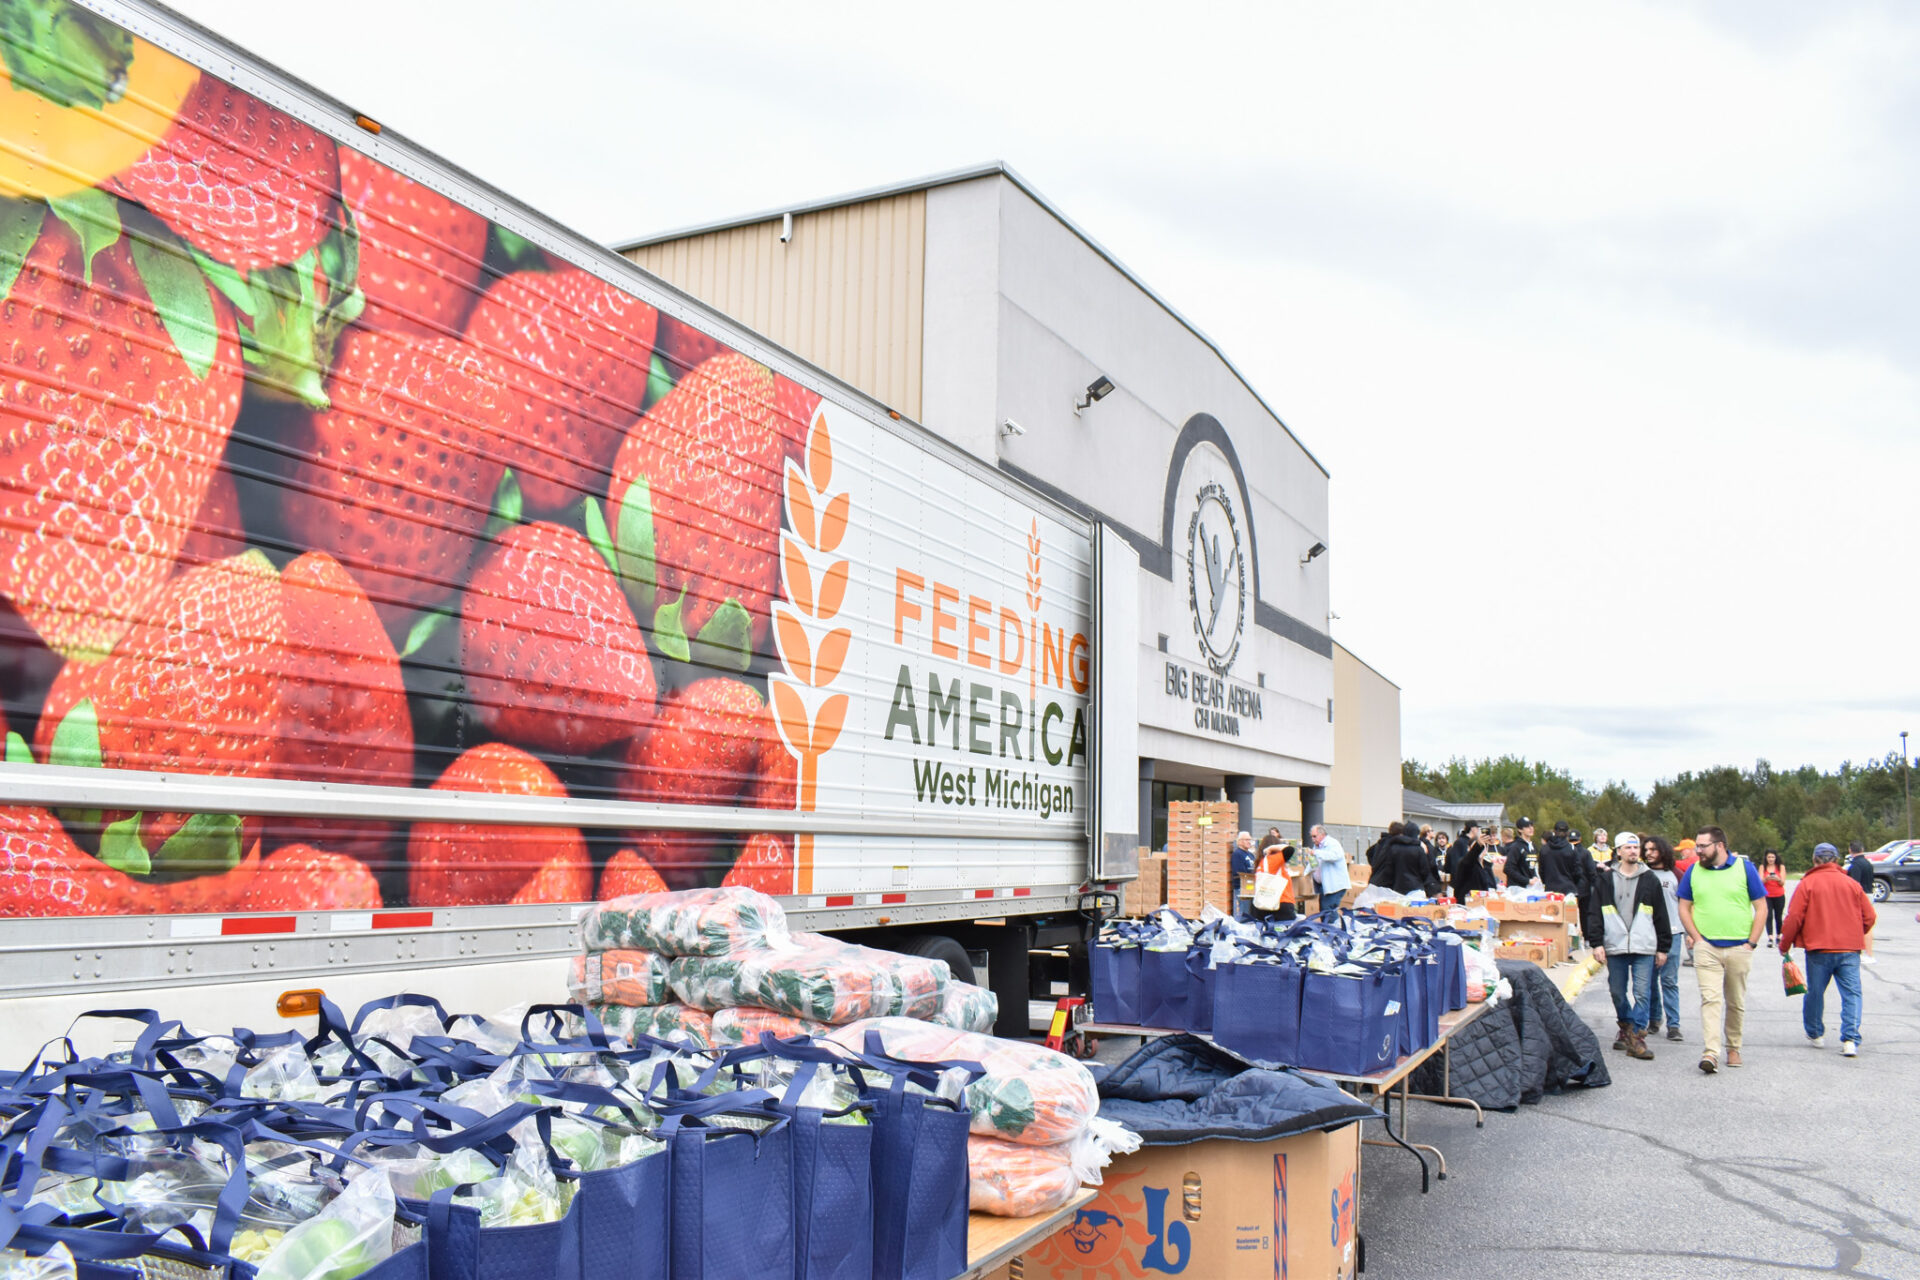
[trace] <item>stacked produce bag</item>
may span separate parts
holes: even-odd
[[[571,996],[592,1006],[609,1027],[625,1033],[689,1037],[706,1046],[757,1043],[760,1035],[815,1035],[860,1019],[896,1016],[930,1021],[967,1030],[986,1031],[998,1015],[993,993],[953,979],[946,962],[859,946],[817,934],[790,931],[782,908],[771,898],[750,889],[728,887],[626,897],[592,908],[581,924],[585,954],[574,962]]]
[[[1465,1007],[1480,970],[1481,955],[1455,931],[1418,917],[1389,919],[1364,911],[1334,911],[1288,923],[1232,920],[1209,908],[1197,923],[1165,907],[1144,921],[1109,921],[1090,954],[1095,1017],[1102,1022],[1172,1028],[1213,1035],[1220,1044],[1252,1059],[1344,1074],[1368,1075],[1436,1042],[1441,1012]]]

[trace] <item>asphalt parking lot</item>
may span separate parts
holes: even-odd
[[[1906,893],[1881,906],[1876,968],[1863,969],[1865,1010],[1860,1057],[1839,1057],[1837,991],[1828,993],[1828,1048],[1814,1050],[1801,1030],[1801,999],[1783,995],[1777,952],[1757,956],[1748,998],[1745,1067],[1708,1077],[1699,1072],[1698,997],[1691,968],[1681,970],[1684,1045],[1658,1040],[1654,1062],[1637,1062],[1610,1050],[1615,1017],[1602,975],[1579,996],[1575,1008],[1602,1038],[1614,1085],[1555,1097],[1512,1114],[1492,1113],[1477,1131],[1470,1111],[1413,1103],[1412,1136],[1445,1152],[1451,1175],[1423,1197],[1414,1159],[1394,1149],[1365,1148],[1360,1227],[1366,1242],[1367,1280],[1619,1280],[1770,1280],[1807,1273],[1920,1280],[1920,922],[1920,898]]]

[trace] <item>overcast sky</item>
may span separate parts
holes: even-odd
[[[1403,753],[1424,760],[1514,752],[1635,785],[1718,763],[1833,764],[1898,751],[1898,729],[1920,730],[1920,604],[1912,528],[1920,498],[1920,8],[1900,4],[1426,5],[1085,6],[734,4],[428,4],[334,0],[322,9],[234,0],[180,0],[181,11],[590,236],[610,241],[1003,158],[1219,343],[1332,473],[1333,634],[1402,687]]]

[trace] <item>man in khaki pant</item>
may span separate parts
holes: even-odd
[[[1700,1071],[1713,1075],[1720,1065],[1724,1022],[1725,1065],[1740,1068],[1747,979],[1765,924],[1767,910],[1763,883],[1753,863],[1729,852],[1723,830],[1715,826],[1703,828],[1696,837],[1697,860],[1681,881],[1676,895],[1684,929],[1694,944],[1694,964],[1702,1002],[1701,1019],[1704,1042]]]

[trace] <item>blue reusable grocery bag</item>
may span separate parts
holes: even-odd
[[[1221,1045],[1244,1057],[1264,1062],[1295,1064],[1299,1054],[1302,980],[1302,968],[1285,960],[1280,963],[1236,963],[1216,967],[1213,994],[1213,1038]]]
[[[1140,978],[1142,949],[1136,942],[1123,944],[1101,941],[1095,943],[1089,950],[1090,988],[1094,1020],[1107,1024],[1139,1025]]]
[[[669,1149],[671,1264],[672,1280],[733,1280],[737,1277],[789,1277],[794,1269],[793,1133],[790,1118],[772,1107],[772,1095],[763,1090],[746,1090],[722,1095],[659,1104],[666,1115],[657,1131]],[[765,1130],[725,1127],[710,1122],[725,1114],[749,1116],[769,1124]]]
[[[1366,1075],[1381,1071],[1397,1062],[1400,1020],[1404,1003],[1404,977],[1398,963],[1373,966],[1358,974],[1306,971],[1302,982],[1299,1066],[1347,1075]]]
[[[1144,949],[1141,954],[1140,969],[1139,1026],[1185,1030],[1192,978],[1187,967],[1188,947],[1175,950]]]
[[[1443,965],[1443,985],[1446,991],[1446,1008],[1452,1012],[1465,1008],[1468,1002],[1468,986],[1463,938],[1456,932],[1449,930],[1437,934],[1436,941]]]
[[[1184,1027],[1190,1033],[1203,1035],[1213,1033],[1216,970],[1211,963],[1211,943],[1197,943],[1188,949],[1185,960],[1188,977]]]

